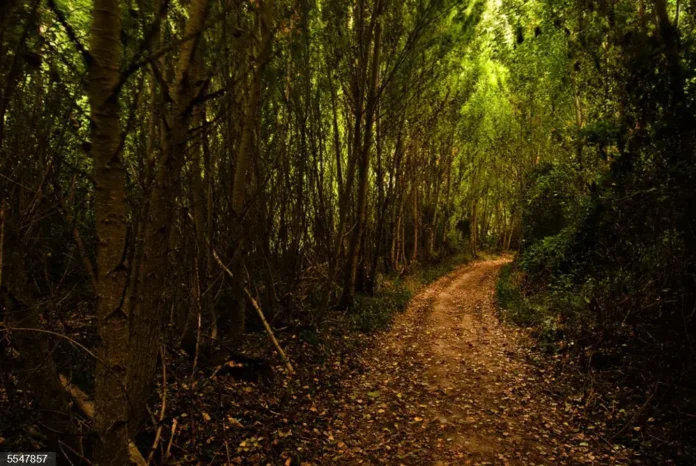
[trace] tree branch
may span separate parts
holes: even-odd
[[[53,12],[65,30],[68,36],[84,60],[85,65],[89,66],[92,62],[93,59],[91,55],[79,40],[72,26],[68,23],[66,18],[62,11],[60,11],[55,2],[55,0],[48,0],[47,3],[49,7]]]

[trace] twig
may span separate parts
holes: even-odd
[[[173,419],[173,420],[170,437],[166,451],[164,455],[164,462],[168,459],[173,441],[175,435],[178,422],[176,418]]]
[[[71,466],[74,466],[74,463],[71,461],[69,456],[63,448],[64,445],[67,445],[63,442],[59,440],[58,445],[63,456],[68,462]],[[92,463],[88,461],[86,462],[91,465]]]
[[[84,455],[81,454],[66,443],[61,440],[59,440],[59,444],[61,448],[65,447],[80,458],[80,459],[84,461],[89,465],[93,465],[93,463],[87,459]],[[63,451],[64,456],[68,459],[68,455],[65,455],[65,452]]]
[[[224,441],[226,451],[227,463],[228,464],[232,464],[230,459],[229,448],[226,438]]]
[[[71,338],[66,335],[51,331],[42,329],[34,328],[27,328],[15,327],[3,326],[6,328],[0,328],[0,331],[4,331],[8,333],[15,331],[28,331],[48,334],[51,335],[62,338],[86,352],[96,360],[100,362],[104,363],[102,359],[100,358],[87,348],[85,346]]]
[[[202,391],[218,373],[225,365],[226,364],[221,364],[215,369],[213,373],[208,379],[201,387],[200,390]]]
[[[608,440],[603,436],[598,434],[598,437],[603,441],[610,447],[615,450],[616,446]]]
[[[640,416],[650,403],[659,389],[659,385],[648,398],[644,404],[638,409],[627,423],[616,433],[612,435],[611,440],[615,439],[625,433],[628,429],[636,420]]]
[[[283,359],[290,374],[294,374],[295,371],[288,358],[276,339],[270,326],[265,318],[263,312],[256,301],[245,286],[243,290],[245,294],[257,312],[269,337]],[[212,249],[213,256],[218,263],[232,279],[236,279],[227,266],[222,262],[215,249]]]
[[[163,421],[165,416],[166,406],[166,396],[167,390],[166,373],[165,349],[163,345],[161,348],[162,374],[162,404],[160,412],[158,427],[156,433],[147,461],[147,466],[152,462],[155,452],[160,441],[163,427]]]
[[[271,328],[266,319],[260,307],[256,301],[250,293],[247,288],[244,288],[244,291],[247,297],[250,301],[257,312],[271,340],[280,354],[290,374],[294,374],[295,371],[289,360],[287,356],[279,344],[273,333]]]
[[[201,332],[201,314],[199,309],[197,320],[197,334],[195,350],[193,365],[191,376],[192,380],[195,374],[197,367],[199,352],[200,348]]]

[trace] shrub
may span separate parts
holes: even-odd
[[[383,285],[382,293],[375,297],[360,295],[356,296],[354,306],[351,312],[351,320],[354,327],[363,332],[369,332],[381,330],[387,327],[396,313],[404,311],[413,295],[412,293],[403,282],[398,281],[393,283]]]
[[[375,297],[360,295],[356,296],[354,306],[351,311],[350,319],[355,328],[366,333],[384,329],[390,324],[395,314],[405,310],[413,296],[418,293],[423,286],[431,283],[454,270],[459,265],[466,262],[471,258],[466,254],[462,253],[437,260],[431,265],[415,270],[409,275],[402,277],[397,276],[383,277],[379,280],[378,293]]]

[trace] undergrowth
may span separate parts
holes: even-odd
[[[557,300],[561,297],[545,293],[527,294],[524,288],[524,274],[516,263],[510,263],[502,268],[496,287],[496,295],[500,317],[506,322],[519,326],[531,329],[542,349],[548,353],[556,352],[559,343],[563,337],[563,329],[560,323],[561,316],[557,311]]]
[[[425,286],[452,272],[455,268],[471,260],[470,256],[465,253],[457,253],[457,254],[440,259],[428,265],[419,267],[403,275],[395,274],[383,276],[378,280],[378,289],[375,296],[359,295],[355,297],[355,303],[350,315],[350,322],[355,329],[367,333],[378,331],[387,328],[396,314],[404,311],[413,297]]]

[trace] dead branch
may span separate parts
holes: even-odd
[[[161,352],[162,370],[162,402],[157,431],[149,454],[147,460],[148,465],[152,462],[155,452],[160,441],[163,427],[163,421],[165,417],[167,385],[166,380],[166,372],[165,349],[163,344],[160,351]]]
[[[279,344],[259,305],[250,293],[246,287],[243,288],[245,294],[258,314],[270,339],[278,351],[290,374],[294,374],[295,371],[286,354]],[[215,249],[212,249],[213,255],[218,264],[219,264],[231,278],[236,279],[227,266],[222,262]]]
[[[62,374],[59,374],[59,378],[62,386],[71,396],[80,410],[90,419],[94,419],[94,402],[89,400],[89,397],[78,387],[70,382],[67,377]],[[138,449],[132,441],[129,441],[129,457],[132,462],[139,466],[147,466],[148,464]]]
[[[266,319],[260,307],[257,302],[250,293],[247,288],[244,288],[244,291],[247,297],[250,301],[257,312],[264,325],[265,328],[269,336],[282,358],[285,363],[288,370],[291,374],[295,373],[294,369],[289,360],[287,356],[279,344],[274,335],[271,328]]]
[[[171,430],[170,437],[164,456],[164,460],[166,461],[170,454],[170,451],[176,431],[177,426],[178,422],[176,418],[174,418],[173,421]]]

